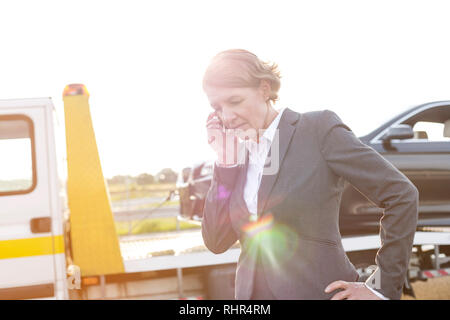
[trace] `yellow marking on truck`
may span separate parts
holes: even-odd
[[[83,85],[69,85],[65,90],[63,95],[65,114],[68,176],[67,183],[68,203],[70,211],[70,217],[72,252],[74,263],[80,267],[83,276],[114,274],[125,272],[112,212],[109,195],[102,170],[89,107],[89,95]]]
[[[64,253],[64,240],[62,235],[58,235],[52,237],[52,236],[32,238],[21,239],[7,240],[0,240],[0,259],[8,259],[25,257],[57,254]]]

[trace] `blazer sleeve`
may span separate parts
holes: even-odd
[[[207,248],[214,253],[218,254],[226,251],[238,240],[238,236],[232,226],[229,212],[230,198],[241,168],[240,166],[228,167],[221,167],[215,164],[211,186],[207,193],[203,212],[202,229],[202,237]]]
[[[377,251],[376,259],[377,269],[365,283],[389,299],[400,299],[405,280],[418,219],[418,191],[408,178],[372,148],[362,143],[334,112],[325,109],[320,115],[320,122],[316,127],[323,157],[332,171],[345,179],[379,207],[384,208],[384,212],[380,222],[381,248]]]

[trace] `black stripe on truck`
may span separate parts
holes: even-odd
[[[0,300],[13,300],[24,299],[41,298],[54,297],[54,284],[50,283],[49,284],[45,284],[29,286],[14,287],[8,288],[0,288]]]

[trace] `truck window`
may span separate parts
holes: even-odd
[[[0,117],[0,196],[29,193],[33,190],[36,184],[35,158],[34,141],[34,128],[32,120],[28,117],[24,115],[5,115]]]

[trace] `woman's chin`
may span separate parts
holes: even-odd
[[[257,136],[257,131],[252,128],[248,128],[250,129],[237,129],[236,135],[239,139],[244,140],[256,140]]]

